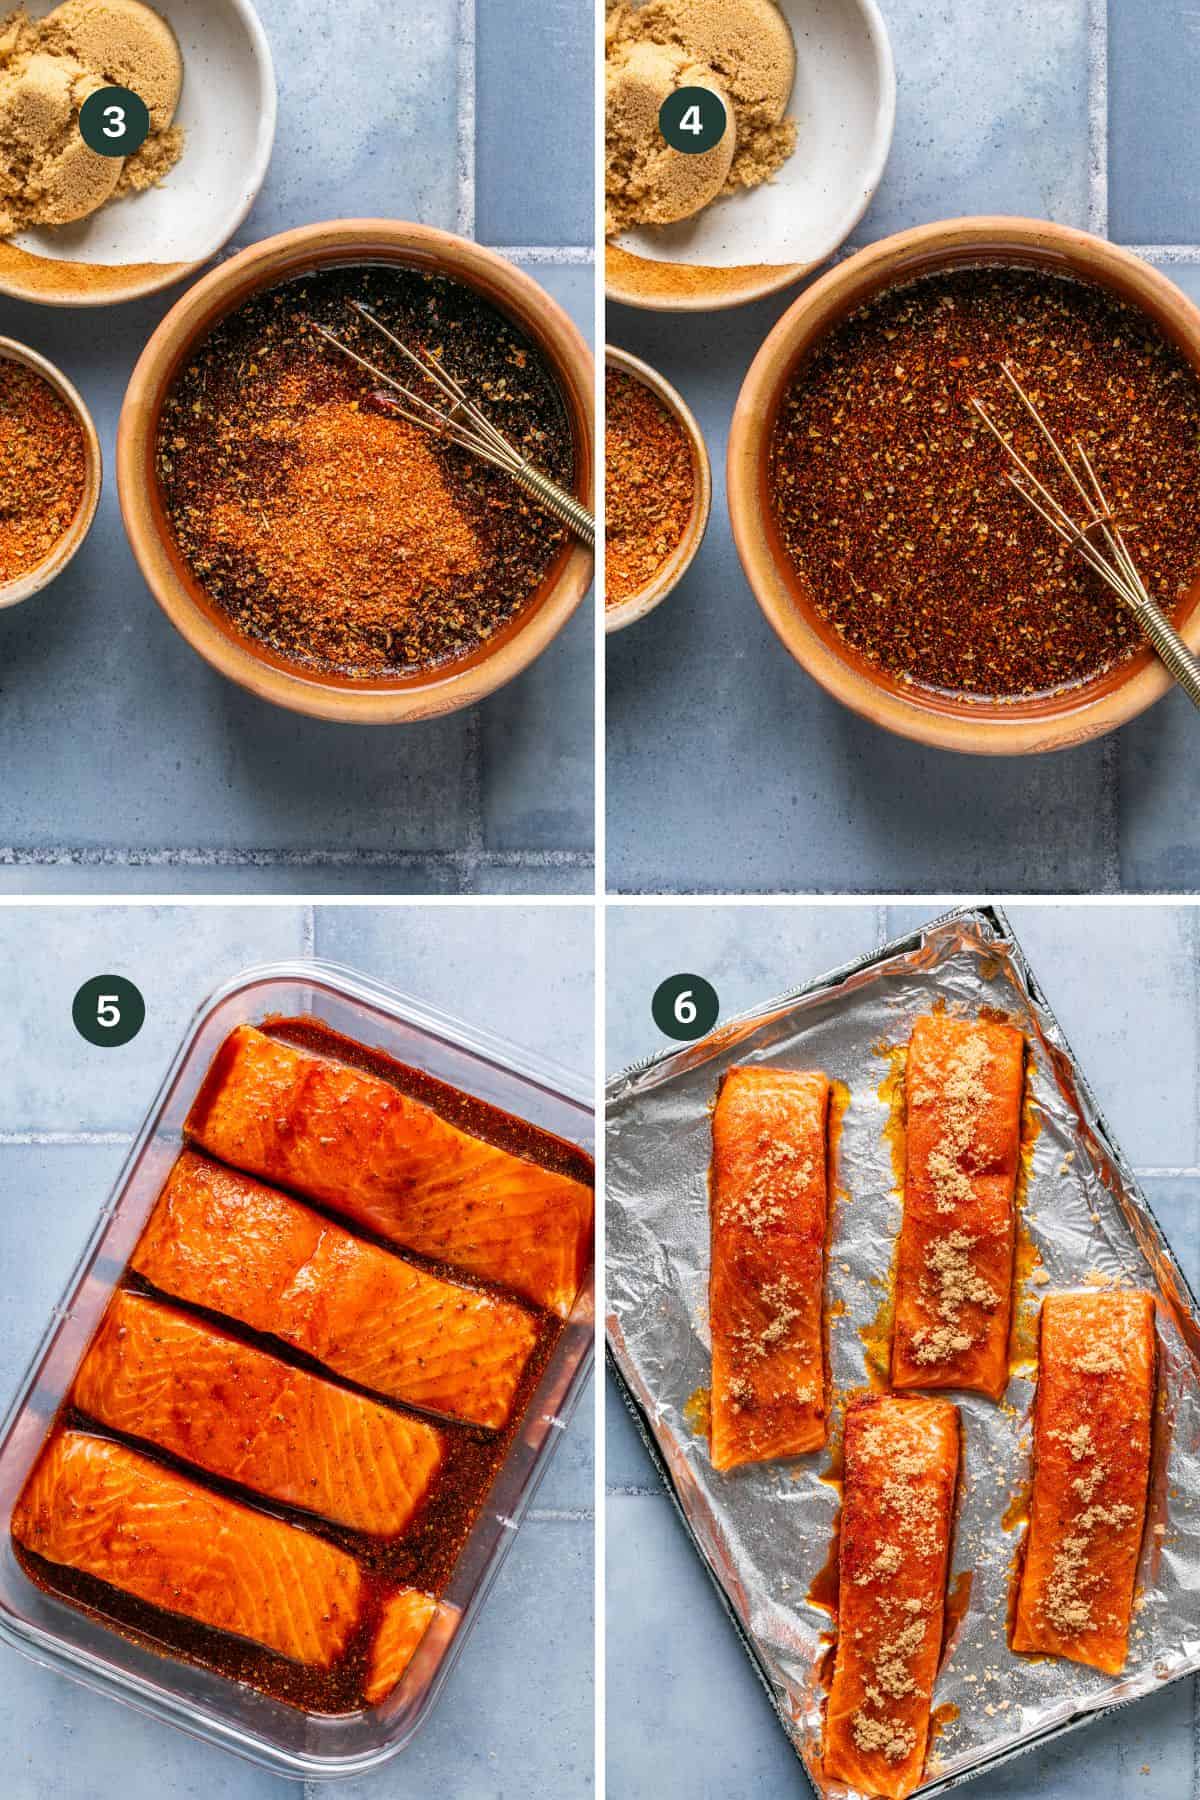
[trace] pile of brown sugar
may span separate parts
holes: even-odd
[[[169,24],[140,0],[66,0],[43,19],[31,20],[23,5],[0,20],[0,239],[32,225],[59,226],[86,218],[110,200],[153,187],[176,163],[183,150],[183,131],[172,124],[182,87],[183,67],[179,47]],[[79,110],[91,95],[111,85],[128,88],[143,98],[150,114],[151,132],[139,150],[128,158],[101,156],[88,147],[78,129]]]
[[[661,225],[694,215],[720,194],[757,186],[771,177],[795,149],[796,126],[785,114],[795,75],[795,46],[788,23],[773,0],[606,0],[606,234],[610,236],[635,225]],[[671,93],[685,86],[708,86],[723,98],[731,120],[723,140],[711,150],[692,155],[670,149],[658,128],[658,110]]]
[[[606,605],[618,604],[643,590],[679,544],[692,513],[696,488],[690,443],[680,425],[642,381],[614,369],[606,370]]]
[[[83,498],[86,475],[86,455],[83,431],[71,408],[39,373],[8,359],[0,359],[0,585],[11,582],[41,565],[70,526]]]

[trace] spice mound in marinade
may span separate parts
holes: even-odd
[[[379,384],[326,343],[313,328],[316,322],[426,398],[444,404],[350,306],[360,300],[402,341],[436,355],[513,445],[567,489],[574,478],[572,436],[560,389],[536,346],[513,323],[463,283],[421,271],[373,266],[328,270],[284,283],[246,302],[217,327],[181,372],[164,406],[157,444],[157,467],[167,515],[181,555],[201,587],[245,635],[282,658],[317,671],[367,681],[431,669],[481,648],[533,596],[567,538],[563,528],[503,474],[376,403]]]
[[[1070,506],[1078,499],[1000,373],[1007,359],[1065,449],[1077,435],[1092,461],[1145,581],[1162,606],[1174,611],[1200,568],[1200,383],[1183,357],[1144,316],[1094,284],[1029,270],[975,268],[932,274],[889,291],[832,329],[794,378],[783,402],[771,446],[771,489],[782,542],[823,617],[852,648],[907,684],[995,700],[1037,696],[1095,677],[1127,660],[1142,643],[1137,625],[1118,599],[1005,481],[1009,461],[970,405],[977,395],[1048,486]]]

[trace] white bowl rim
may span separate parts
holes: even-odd
[[[147,265],[160,271],[114,292],[97,289],[32,291],[8,283],[0,275],[0,293],[30,303],[57,307],[96,308],[141,299],[186,280],[215,258],[239,231],[258,198],[269,168],[277,128],[278,90],[274,60],[267,34],[252,0],[224,0],[245,26],[258,79],[258,126],[248,179],[238,204],[199,255],[189,261]]]
[[[885,172],[894,139],[897,105],[897,81],[895,59],[889,31],[878,0],[843,0],[847,4],[857,7],[865,22],[879,88],[873,136],[864,169],[865,180],[825,245],[808,262],[755,265],[770,272],[739,290],[711,294],[641,295],[612,287],[606,279],[606,299],[640,310],[674,312],[709,312],[731,309],[766,297],[789,286],[823,265],[847,242],[874,199]]]

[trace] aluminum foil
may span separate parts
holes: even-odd
[[[1017,1284],[1017,1319],[1030,1347],[1039,1300],[1051,1290],[1106,1282],[1151,1288],[1158,1298],[1159,1384],[1150,1508],[1128,1664],[1118,1679],[1062,1660],[1018,1658],[1007,1647],[1006,1628],[1022,1495],[1028,1493],[1034,1364],[1020,1361],[1002,1404],[958,1393],[966,1447],[951,1574],[972,1570],[967,1608],[950,1642],[934,1696],[936,1731],[922,1794],[935,1794],[1047,1738],[1200,1668],[1200,1324],[1195,1301],[1004,919],[992,909],[956,912],[867,959],[721,1027],[707,1039],[630,1070],[610,1083],[607,1140],[607,1288],[611,1355],[677,1504],[815,1787],[831,1797],[848,1791],[822,1777],[819,1759],[824,1693],[818,1668],[831,1640],[831,1619],[807,1595],[828,1557],[839,1501],[827,1453],[716,1474],[695,1421],[710,1378],[708,1182],[712,1105],[722,1073],[736,1062],[823,1069],[849,1091],[838,1151],[827,1280],[836,1435],[846,1396],[868,1384],[866,1331],[879,1316],[902,1212],[881,1086],[916,1017],[937,1003],[971,1017],[984,1006],[1000,1010],[1022,1029],[1029,1045],[1027,1114],[1032,1144],[1023,1191],[1022,1235],[1038,1257]]]

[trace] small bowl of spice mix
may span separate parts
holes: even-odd
[[[591,585],[592,554],[512,478],[457,441],[447,402],[419,363],[455,382],[520,456],[586,505],[592,489],[592,358],[576,327],[535,282],[495,253],[430,227],[389,221],[353,220],[302,228],[255,245],[203,277],[166,316],[135,369],[123,406],[117,452],[121,504],[131,546],[156,600],[195,650],[235,682],[275,704],[346,723],[393,723],[439,715],[474,703],[522,671],[562,628]]]
[[[605,411],[605,547],[606,631],[613,632],[644,618],[677,586],[691,564],[705,535],[711,504],[711,473],[707,448],[695,418],[677,391],[650,366],[628,353],[610,346],[606,350]]]
[[[59,370],[39,354],[8,339],[0,338],[0,607],[10,607],[40,591],[62,573],[84,541],[94,518],[102,484],[102,455],[93,422],[78,392]]]
[[[739,556],[762,610],[791,654],[836,699],[901,736],[969,753],[1023,754],[1081,743],[1125,723],[1169,690],[1172,679],[1147,646],[1132,615],[1079,555],[1034,514],[1008,478],[1010,458],[979,417],[981,404],[1038,479],[1074,498],[1051,447],[1013,394],[1007,363],[1065,453],[1078,444],[1090,460],[1149,591],[1193,650],[1200,647],[1200,311],[1163,275],[1129,252],[1086,234],[1046,222],[999,217],[951,221],[898,234],[845,261],[806,291],[769,335],[749,372],[737,404],[728,455],[729,505]]]

